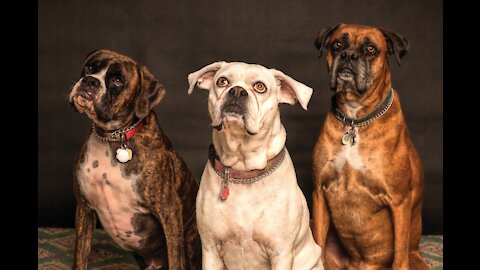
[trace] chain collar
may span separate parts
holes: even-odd
[[[385,98],[379,103],[373,111],[366,115],[362,117],[356,119],[352,119],[347,117],[336,107],[334,109],[334,116],[339,120],[345,125],[352,127],[358,127],[367,125],[375,120],[384,114],[391,106],[394,100],[394,91],[392,87],[389,92]]]
[[[229,179],[226,181],[236,184],[251,184],[265,178],[279,168],[285,158],[286,152],[285,147],[273,158],[268,161],[266,168],[262,170],[258,170],[246,171],[246,172],[235,170],[229,167],[224,166],[220,161],[218,156],[212,144],[210,147],[210,159],[212,163],[215,172],[223,179]],[[249,175],[245,178],[240,176],[242,175]],[[255,175],[256,176],[247,177],[251,175]]]
[[[135,123],[133,125],[123,129],[118,129],[108,134],[110,135],[105,137],[99,135],[96,131],[95,129],[95,125],[93,122],[92,126],[93,134],[94,132],[96,138],[101,141],[106,142],[116,142],[123,141],[129,139],[127,135],[128,132],[134,129],[138,126],[138,129],[140,129],[142,125],[138,125],[146,118],[141,118]],[[134,135],[132,133],[132,135],[130,137]],[[133,132],[134,133],[137,131]]]

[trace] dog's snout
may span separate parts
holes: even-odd
[[[82,80],[82,86],[97,87],[101,86],[100,85],[100,81],[97,78],[90,76],[85,76]]]
[[[342,59],[348,61],[353,60],[357,60],[359,58],[359,54],[355,51],[343,51],[340,56],[341,56]]]
[[[241,98],[246,97],[248,96],[248,92],[243,88],[239,86],[235,86],[230,89],[228,93],[234,97],[237,98]]]
[[[82,96],[84,99],[89,100],[93,100],[95,95],[99,90],[100,86],[100,81],[96,78],[92,76],[84,76],[82,80],[80,86],[77,91],[77,95]]]

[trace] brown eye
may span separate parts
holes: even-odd
[[[370,54],[374,54],[376,52],[376,48],[374,46],[370,45],[369,44],[366,48],[366,51]]]
[[[264,83],[258,82],[254,84],[254,90],[260,93],[262,93],[266,91],[267,90],[265,85],[263,84]]]
[[[122,79],[119,77],[113,77],[111,80],[111,82],[117,84],[121,84],[122,83]]]
[[[343,45],[340,41],[335,41],[333,44],[333,48],[336,50],[340,49]]]
[[[87,67],[87,71],[91,73],[95,72],[94,71],[94,69],[93,65],[88,65]]]
[[[217,86],[222,87],[224,87],[228,85],[229,84],[228,80],[224,77],[222,77],[218,79],[217,82]]]

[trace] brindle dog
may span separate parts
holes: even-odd
[[[85,61],[80,79],[73,88],[70,95],[70,103],[78,112],[85,112],[93,122],[93,128],[86,142],[83,146],[74,171],[74,191],[77,199],[76,218],[76,237],[73,269],[86,269],[96,219],[97,215],[105,230],[121,248],[132,251],[142,269],[199,269],[201,265],[201,247],[195,219],[195,204],[198,185],[182,159],[173,149],[171,143],[159,126],[153,108],[161,101],[165,94],[165,89],[145,66],[140,66],[129,57],[107,50],[98,50],[88,55]],[[127,158],[118,155],[128,153]]]

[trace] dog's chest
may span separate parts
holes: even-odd
[[[358,213],[373,213],[386,206],[386,192],[387,188],[385,184],[384,177],[383,161],[380,154],[375,151],[362,151],[361,144],[367,142],[362,140],[357,134],[357,140],[355,145],[343,145],[333,152],[329,160],[330,172],[329,177],[322,180],[326,198],[331,208],[336,209],[334,215],[339,216],[343,219],[352,220],[352,224],[357,224],[363,222],[362,217]]]
[[[274,235],[280,235],[280,231],[272,224],[282,223],[272,214],[282,211],[277,207],[281,205],[275,192],[268,190],[268,178],[265,182],[257,182],[250,186],[240,185],[230,185],[230,195],[226,201],[217,200],[218,193],[209,195],[215,197],[207,207],[211,207],[209,212],[217,222],[211,222],[209,231],[212,232],[220,245],[216,246],[228,269],[270,269],[268,257],[269,250],[268,249],[270,241],[273,241]],[[273,204],[278,201],[277,205]]]
[[[295,173],[290,158],[286,157],[286,162],[270,175],[257,182],[250,184],[229,184],[230,194],[226,200],[221,200],[219,193],[223,179],[216,174],[211,166],[207,164],[200,185],[200,189],[197,199],[197,220],[199,228],[201,234],[206,232],[218,244],[217,248],[228,269],[270,269],[269,256],[275,253],[272,249],[272,243],[284,242],[291,243],[298,237],[297,233],[290,233],[297,226],[299,220],[308,219],[303,210],[307,207],[300,190],[296,183]]]
[[[364,162],[364,158],[362,156],[359,147],[358,142],[354,145],[345,145],[341,146],[338,152],[336,152],[333,158],[333,167],[336,172],[340,172],[343,171],[347,164],[353,169],[359,171],[365,171],[367,168]],[[359,141],[359,137],[357,134],[356,140]]]
[[[95,138],[91,137],[87,143],[87,150],[83,163],[79,164],[78,179],[81,192],[88,203],[96,212],[106,232],[122,247],[126,249],[134,249],[139,246],[140,236],[136,234],[134,225],[138,216],[149,212],[145,208],[139,205],[140,197],[135,189],[135,185],[139,178],[138,176],[131,174],[127,177],[122,172],[122,164],[112,160],[112,151],[108,144],[97,141]]]

